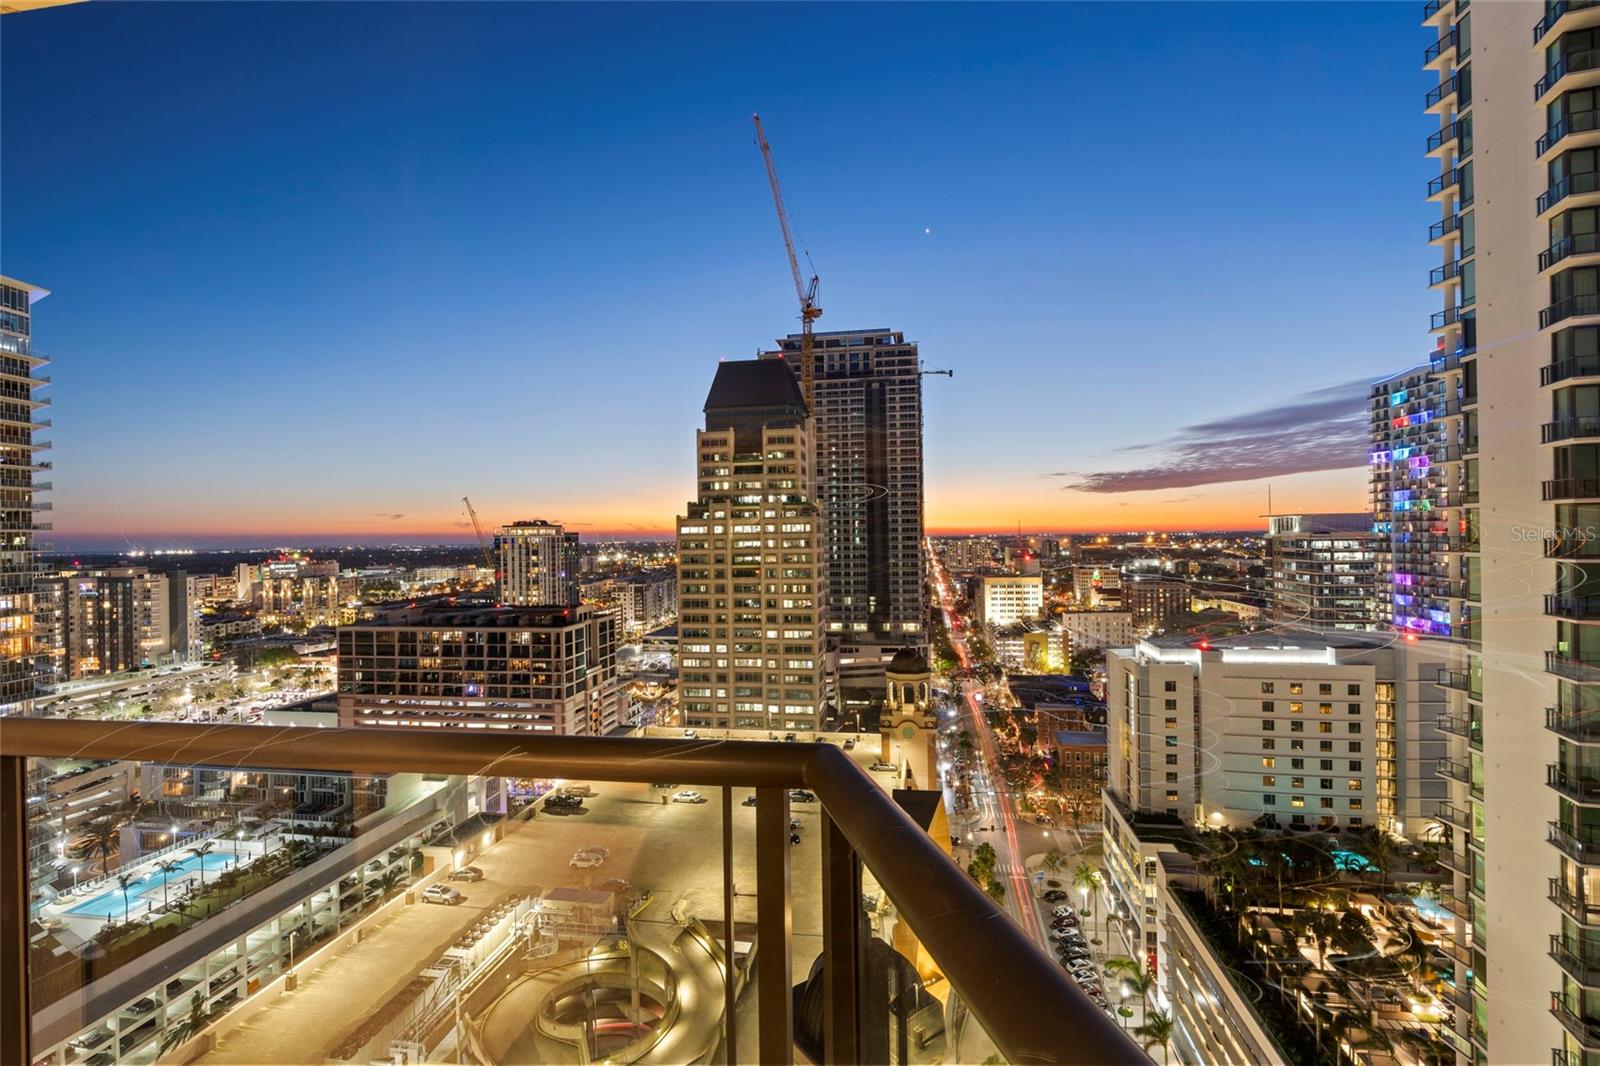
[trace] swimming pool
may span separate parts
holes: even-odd
[[[1346,871],[1365,872],[1377,869],[1363,854],[1345,849],[1335,848],[1330,851],[1337,869]]]
[[[86,917],[121,917],[124,912],[124,894],[120,886],[114,882],[105,891],[68,909],[67,914]],[[129,884],[127,892],[127,913],[131,916],[139,914],[160,901],[164,876],[159,869],[152,869],[147,875]],[[166,875],[169,893],[181,883],[184,877],[202,869],[202,857],[187,855],[176,861],[179,868]],[[231,866],[237,861],[231,853],[213,853],[203,855],[203,868],[208,872],[216,872]],[[141,898],[148,894],[155,898],[148,900]]]
[[[1450,912],[1445,909],[1435,900],[1425,896],[1419,895],[1413,897],[1413,901],[1419,914],[1423,918],[1432,922],[1442,924],[1448,921],[1452,916]]]

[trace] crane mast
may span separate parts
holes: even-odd
[[[489,570],[499,577],[498,570],[490,550],[487,539],[469,497],[463,496],[462,499],[470,518],[486,565]]]
[[[789,216],[783,202],[781,189],[771,151],[759,114],[753,116],[758,145],[762,154],[774,204],[780,226],[799,306],[802,325],[801,360],[801,387],[808,409],[812,404],[815,372],[814,355],[813,322],[822,315],[822,309],[817,304],[819,278],[814,272],[807,283],[803,278],[791,233]]]

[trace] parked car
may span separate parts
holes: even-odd
[[[846,738],[843,743],[843,749],[848,751],[854,749],[856,742],[852,736],[851,738]]]
[[[789,794],[792,801],[802,803],[808,803],[815,802],[816,798],[814,794],[804,789],[792,789]]]
[[[696,730],[691,729],[686,729],[683,734],[684,739],[697,739],[698,735]]]
[[[895,772],[898,768],[896,765],[880,761],[871,764],[870,769],[876,772]]]
[[[543,803],[544,809],[548,811],[569,811],[579,809],[583,806],[583,797],[556,792],[546,796]]]
[[[1045,901],[1055,903],[1067,899],[1068,895],[1065,891],[1058,889],[1050,889],[1045,892],[1042,897]]]
[[[791,845],[798,845],[801,841],[801,837],[799,833],[795,832],[791,832],[790,837],[790,841]]]
[[[456,905],[461,903],[465,898],[463,894],[447,885],[439,884],[433,884],[424,889],[420,897],[424,903],[443,905]]]
[[[129,1013],[139,1016],[147,1015],[154,1011],[157,1005],[155,1000],[149,997],[145,997],[129,1005],[127,1009]]]
[[[570,783],[562,787],[561,791],[563,795],[579,797],[591,797],[595,794],[591,786],[586,783]]]
[[[672,798],[673,802],[678,803],[682,803],[697,804],[707,802],[705,798],[700,792],[693,790],[683,790],[676,793]]]
[[[450,881],[473,882],[482,881],[484,874],[480,868],[473,866],[464,866],[452,871],[449,875]]]
[[[575,852],[569,862],[569,867],[576,869],[583,869],[600,867],[605,858],[586,849]]]
[[[755,807],[757,804],[757,798],[753,793],[744,799],[741,805],[747,807]]]
[[[784,742],[794,742],[798,739],[795,733],[790,732],[785,734],[783,738]]]

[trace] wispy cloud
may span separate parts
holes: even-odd
[[[373,516],[393,520],[398,520],[407,516],[403,513],[375,512]]]
[[[1118,451],[1152,451],[1164,457],[1160,462],[1138,468],[1085,473],[1063,489],[1100,493],[1118,493],[1182,488],[1365,465],[1368,423],[1365,405],[1369,383],[1357,381],[1309,391],[1280,405],[1187,426],[1164,441],[1126,447]]]

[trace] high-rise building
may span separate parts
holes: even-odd
[[[37,552],[49,546],[35,542],[34,533],[51,528],[35,515],[50,508],[35,496],[51,486],[36,476],[51,466],[37,455],[50,444],[35,437],[35,431],[51,424],[35,416],[50,401],[36,394],[49,381],[34,372],[48,361],[32,352],[31,307],[49,291],[8,277],[0,277],[0,471],[0,632],[0,715],[31,714],[33,697],[45,666],[37,625],[50,610],[49,602],[38,597],[33,586],[38,568]]]
[[[47,644],[52,681],[68,680],[155,665],[168,656],[172,648],[168,574],[153,574],[141,566],[83,571],[65,571],[36,579],[39,592],[53,604],[48,630],[39,630]]]
[[[514,607],[437,603],[376,610],[371,619],[338,629],[338,711],[340,725],[509,729],[566,735],[603,736],[618,725],[620,691],[616,671],[617,621],[615,613],[584,606]]]
[[[1461,398],[1469,387],[1459,354],[1440,354],[1433,360],[1373,383],[1369,392],[1372,529],[1378,538],[1374,614],[1377,624],[1443,637],[1453,636],[1459,619],[1472,605],[1463,602],[1464,552],[1474,535],[1466,526],[1466,504],[1478,500],[1476,411],[1464,410]]]
[[[1267,543],[1268,580],[1267,595],[1270,617],[1276,624],[1290,623],[1314,629],[1369,629],[1377,627],[1377,548],[1383,537],[1373,529],[1373,517],[1365,513],[1270,515]]]
[[[685,725],[792,730],[818,728],[826,700],[826,589],[822,523],[813,496],[811,422],[797,381],[782,361],[764,359],[720,362],[704,408],[706,428],[696,433],[698,496],[677,521],[680,700]]]
[[[829,630],[846,642],[925,646],[925,594],[921,370],[916,343],[906,343],[903,332],[875,329],[818,333],[814,337],[815,364],[812,407],[817,501],[825,515]],[[799,374],[802,336],[790,334],[768,358],[778,357]]]
[[[562,526],[542,520],[514,522],[501,528],[494,539],[499,570],[498,592],[501,603],[522,606],[555,605],[574,605],[578,603],[579,549],[579,534],[566,532]]]
[[[1452,897],[1459,965],[1456,986],[1473,992],[1454,1020],[1474,1062],[1600,1062],[1600,617],[1600,402],[1600,175],[1596,168],[1600,105],[1594,76],[1600,5],[1570,0],[1542,5],[1431,0],[1423,10],[1431,38],[1422,61],[1438,78],[1424,102],[1440,121],[1425,147],[1440,165],[1426,192],[1441,208],[1428,236],[1443,254],[1430,279],[1443,304],[1431,322],[1440,344],[1432,365],[1445,384],[1435,411],[1462,443],[1463,495],[1445,509],[1444,533],[1460,539],[1434,561],[1449,581],[1452,635],[1461,640],[1464,669],[1452,672],[1452,752],[1438,767],[1452,789],[1451,809],[1461,812],[1448,865],[1458,872]]]
[[[1435,724],[1446,697],[1436,682],[1451,650],[1434,641],[1396,642],[1383,634],[1301,632],[1284,630],[1210,639],[1202,649],[1191,638],[1156,637],[1107,653],[1107,710],[1112,791],[1131,810],[1174,816],[1195,825],[1243,827],[1262,819],[1281,828],[1348,828],[1376,825],[1395,832],[1433,817],[1445,790],[1432,771],[1445,746]]]

